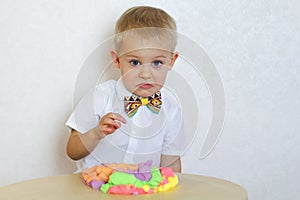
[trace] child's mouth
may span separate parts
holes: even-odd
[[[139,84],[138,87],[142,89],[149,89],[153,87],[153,85],[148,83],[142,83],[144,84]]]

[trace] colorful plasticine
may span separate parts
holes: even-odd
[[[141,188],[137,188],[133,185],[121,185],[119,186],[111,186],[108,191],[107,193],[110,194],[125,194],[132,195],[145,194],[149,194],[153,193],[154,190],[152,189],[146,190],[148,189]]]
[[[116,163],[110,164],[103,164],[99,166],[95,166],[86,170],[82,171],[82,178],[84,183],[89,186],[95,189],[100,189],[102,192],[110,194],[132,194],[130,195],[147,194],[165,191],[170,189],[174,187],[178,184],[178,177],[174,174],[172,169],[167,167],[162,168],[158,169],[158,168],[152,165],[152,161],[148,161],[137,165],[117,164]]]
[[[138,166],[138,170],[137,171],[139,172],[135,173],[134,172],[135,177],[143,181],[149,181],[151,178],[151,169],[153,161],[149,160],[144,163],[140,163]]]
[[[105,193],[107,193],[107,192],[111,186],[124,185],[132,185],[136,187],[137,188],[154,188],[160,183],[162,179],[159,169],[155,167],[153,167],[151,171],[151,178],[148,182],[142,181],[136,178],[133,174],[129,174],[122,172],[114,172],[110,177],[108,183],[104,184],[101,186],[101,190]]]

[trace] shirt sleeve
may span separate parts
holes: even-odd
[[[74,109],[66,123],[67,127],[71,130],[73,129],[79,132],[80,133],[84,133],[97,126],[100,117],[96,114],[94,102],[96,101],[95,98],[98,95],[95,93],[99,92],[97,88],[97,87],[94,88],[89,90],[89,92],[83,96],[83,97]]]
[[[162,152],[162,154],[167,155],[183,155],[184,151],[186,147],[186,138],[185,136],[183,123],[182,114],[180,107],[180,105],[176,102],[172,102],[166,109],[168,117],[168,125],[166,134],[164,137]]]

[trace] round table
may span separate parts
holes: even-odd
[[[111,195],[102,193],[101,191],[90,188],[82,183],[80,174],[74,174],[72,175],[65,175],[48,177],[31,180],[18,183],[6,186],[0,188],[0,200],[16,200],[20,199],[25,200],[41,199],[46,200],[90,200],[103,200],[107,199],[114,200],[118,199],[122,200],[131,199],[149,199],[153,200],[160,199],[158,200],[171,199],[186,199],[193,200],[191,199],[220,200],[247,200],[247,193],[245,189],[238,185],[228,181],[216,178],[197,175],[185,174],[177,174],[179,179],[179,184],[174,188],[169,191],[151,194],[133,196],[131,195]]]

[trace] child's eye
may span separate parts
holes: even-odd
[[[162,61],[158,60],[156,62],[155,60],[152,64],[153,67],[159,67],[163,64]]]
[[[136,60],[131,60],[130,63],[132,66],[139,66],[141,64],[140,61]]]

